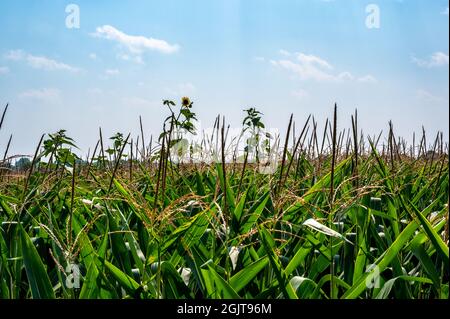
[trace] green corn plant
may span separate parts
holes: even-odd
[[[196,117],[191,100],[183,99],[179,109],[172,100],[163,102],[170,112],[157,146],[132,145],[130,135],[114,134],[111,147],[103,149],[103,141],[99,139],[97,152],[92,153],[90,170],[73,152],[76,143],[62,130],[42,140],[26,170],[15,170],[15,175],[3,173],[0,182],[0,299],[44,298],[93,299],[156,299],[160,298],[179,299],[214,298],[257,299],[444,299],[448,298],[449,255],[448,250],[448,207],[449,185],[448,154],[444,152],[445,144],[436,139],[435,153],[430,156],[410,154],[407,147],[396,147],[392,137],[390,149],[383,150],[380,139],[350,133],[347,142],[336,129],[326,128],[321,151],[315,130],[316,121],[306,122],[298,139],[286,139],[285,167],[274,174],[258,174],[251,162],[240,166],[237,159],[224,163],[175,163],[172,158],[178,141],[194,133]],[[261,132],[264,126],[261,113],[254,108],[246,110],[244,130]],[[217,140],[225,143],[225,125],[216,121]],[[213,143],[205,140],[199,142],[202,152],[212,152]],[[140,158],[130,151],[133,146],[149,150]],[[102,166],[104,152],[112,161]],[[280,188],[273,193],[274,183]],[[329,137],[331,131],[337,139]]]

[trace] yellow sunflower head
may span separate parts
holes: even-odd
[[[185,107],[189,107],[191,105],[191,101],[190,101],[189,97],[182,97],[181,102],[182,102],[182,106]]]

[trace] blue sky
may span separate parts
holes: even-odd
[[[167,113],[162,104],[163,99],[179,100],[184,94],[191,97],[202,128],[211,127],[217,114],[223,114],[234,128],[240,126],[244,108],[255,107],[262,111],[267,125],[284,132],[291,112],[298,123],[313,113],[322,128],[326,118],[331,116],[334,103],[339,105],[339,128],[350,127],[350,114],[358,107],[360,125],[367,135],[386,130],[391,119],[398,134],[410,138],[413,131],[420,132],[423,124],[430,135],[440,130],[448,137],[449,94],[448,35],[448,0],[336,0],[270,1],[266,0],[118,1],[31,1],[0,1],[0,106],[10,103],[10,108],[0,135],[0,150],[4,148],[10,133],[14,135],[10,153],[32,153],[42,133],[51,133],[64,127],[84,151],[95,145],[100,125],[108,137],[118,131],[139,134],[139,115],[142,115],[146,135],[157,134]],[[80,12],[80,28],[66,28],[66,6],[72,3],[78,5]],[[366,28],[366,6],[376,4],[380,14],[380,28]]]

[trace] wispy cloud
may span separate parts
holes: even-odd
[[[440,13],[443,15],[449,16],[449,7],[447,7]]]
[[[30,100],[47,103],[54,103],[59,101],[60,99],[60,95],[61,95],[59,90],[54,88],[44,88],[40,89],[32,89],[25,91],[20,94],[19,93],[19,98],[22,99]]]
[[[10,72],[8,71],[10,71],[8,67],[6,67],[0,66],[0,75],[2,74],[6,74]]]
[[[297,53],[297,57],[298,61],[304,65],[307,65],[319,67],[330,70],[334,69],[333,68],[328,62],[321,58],[317,56],[311,55],[307,55],[303,53]]]
[[[97,55],[94,53],[90,53],[89,56],[90,59],[95,60],[97,59]]]
[[[367,75],[362,77],[361,77],[357,79],[358,82],[365,83],[376,83],[378,82],[376,78],[371,75]]]
[[[309,95],[309,94],[306,90],[302,89],[298,89],[291,92],[291,95],[296,98],[300,100],[307,98]]]
[[[436,96],[426,90],[420,89],[416,91],[416,97],[420,100],[426,103],[436,104],[437,103],[443,102],[444,100],[442,97]]]
[[[279,54],[280,54],[284,56],[291,56],[291,53],[286,50],[282,49],[280,51],[279,49]]]
[[[106,69],[105,72],[106,75],[111,76],[119,75],[120,73],[121,72],[117,69]]]
[[[141,55],[132,55],[124,53],[121,52],[116,55],[118,59],[120,59],[126,61],[131,61],[139,64],[143,64],[144,63],[143,58]]]
[[[196,89],[196,88],[192,83],[188,82],[186,83],[182,83],[177,85],[176,88],[166,88],[166,92],[170,95],[179,97],[182,96],[188,96],[195,93]]]
[[[442,52],[435,52],[427,59],[421,59],[414,56],[411,58],[412,62],[416,64],[420,67],[430,68],[437,67],[448,66],[449,64],[449,55]]]
[[[314,66],[308,65],[303,64],[289,60],[271,60],[271,65],[282,68],[296,75],[302,80],[314,80],[319,82],[324,81],[330,81],[334,79],[334,77],[328,73]]]
[[[140,35],[130,35],[123,32],[110,25],[105,25],[103,26],[97,27],[95,32],[91,35],[98,38],[106,39],[115,42],[125,49],[126,53],[119,54],[118,57],[124,60],[132,60],[136,62],[142,62],[142,53],[149,51],[155,51],[166,54],[176,53],[180,47],[176,44],[170,44],[165,40],[150,38]]]
[[[265,58],[260,56],[256,56],[252,59],[254,59],[254,61],[259,62],[264,62],[265,60]]]
[[[102,80],[107,80],[113,77],[119,76],[120,72],[118,69],[105,69],[104,72],[99,75],[99,78]]]
[[[5,58],[9,60],[15,61],[19,61],[24,59],[25,57],[25,52],[21,50],[12,50],[10,51],[4,55]]]
[[[340,81],[353,81],[355,78],[350,72],[346,71],[344,72],[342,72],[338,74],[337,79]]]
[[[5,56],[6,59],[13,61],[24,61],[31,67],[36,69],[40,69],[50,71],[65,71],[73,73],[76,73],[80,71],[80,69],[58,61],[49,58],[44,56],[38,56],[30,54],[22,50],[10,50]]]
[[[274,66],[287,70],[296,76],[301,80],[306,81],[310,80],[318,82],[334,82],[355,81],[355,76],[349,71],[336,72],[334,67],[326,60],[318,56],[305,54],[306,53],[290,53],[284,50],[280,50],[279,53],[289,59],[270,60],[270,63]],[[370,75],[366,75],[358,79],[369,79],[374,80],[375,78]]]

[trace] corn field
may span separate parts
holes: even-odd
[[[172,100],[164,102],[170,112],[159,137],[148,137],[141,119],[139,136],[117,134],[110,139],[102,136],[101,129],[94,148],[84,159],[75,154],[77,143],[61,131],[41,137],[28,166],[17,168],[17,156],[9,155],[9,142],[0,165],[0,299],[48,298],[81,299],[241,299],[445,299],[449,297],[448,203],[449,199],[448,145],[441,133],[430,139],[425,130],[410,143],[396,135],[394,125],[388,122],[386,135],[366,136],[358,125],[358,113],[351,116],[351,128],[338,130],[345,125],[337,122],[337,107],[321,131],[314,117],[285,119],[287,125],[278,137],[256,134],[257,142],[229,137],[225,118],[217,117],[212,134],[203,136],[197,145],[189,144],[183,137],[195,132],[195,115],[190,100],[185,98],[179,107]],[[250,108],[243,122],[243,131],[259,132],[264,126],[261,113]],[[182,160],[174,160],[179,143],[187,146]],[[3,112],[2,121],[7,120],[7,106]],[[192,155],[197,148],[200,158]]]

